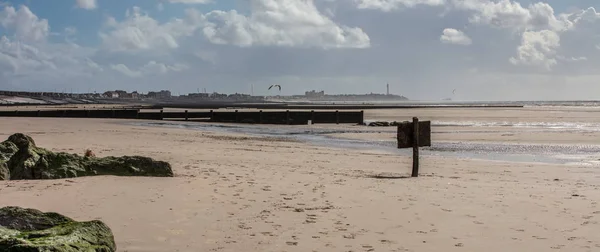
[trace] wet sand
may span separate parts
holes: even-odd
[[[286,139],[248,136],[243,134],[209,132],[172,128],[147,127],[126,125],[135,121],[45,118],[1,118],[0,123],[0,138],[4,139],[14,132],[30,133],[38,145],[57,151],[80,153],[90,147],[98,156],[117,155],[144,155],[171,162],[176,174],[175,178],[129,178],[108,176],[44,181],[0,181],[0,206],[14,205],[58,212],[80,220],[101,219],[112,228],[120,251],[492,251],[595,251],[600,249],[599,223],[600,177],[595,167],[588,166],[501,162],[439,157],[425,157],[421,159],[422,177],[418,179],[390,179],[410,174],[411,157],[374,150],[352,150],[318,146]],[[475,141],[479,138],[460,133],[433,136],[435,140],[444,141],[451,137]],[[432,118],[444,118],[449,112],[440,109],[436,114],[428,110]],[[512,111],[505,120],[520,116],[527,117],[529,112]],[[468,119],[489,116],[485,111],[471,112]],[[391,112],[396,117],[405,111],[385,111],[374,116],[388,117]],[[552,143],[554,136],[548,136],[545,141]],[[536,115],[547,120],[551,112],[546,115]]]

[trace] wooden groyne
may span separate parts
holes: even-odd
[[[272,124],[308,124],[309,121],[314,124],[360,124],[364,123],[364,111],[261,111],[219,111],[189,112],[186,110],[182,112],[166,112],[162,110],[159,112],[143,112],[137,109],[99,109],[97,110],[39,110],[35,111],[29,110],[21,111],[17,110],[11,111],[0,111],[0,117],[14,117],[79,118],[104,118],[127,119],[158,120],[186,120],[233,123]]]
[[[312,104],[299,104],[277,103],[218,103],[186,103],[182,104],[178,103],[164,103],[148,105],[145,108],[152,109],[177,108],[180,109],[207,109],[232,108],[259,109],[269,109],[292,110],[358,110],[381,109],[438,109],[443,108],[447,109],[458,108],[522,108],[525,106],[521,104],[417,104],[392,104],[388,105],[384,104],[320,104],[316,103]]]

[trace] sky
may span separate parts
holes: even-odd
[[[168,89],[175,95],[201,91],[228,93],[252,93],[256,95],[301,94],[309,90],[324,90],[327,94],[350,93],[385,93],[388,82],[391,92],[418,100],[437,100],[448,98],[455,100],[557,100],[600,99],[600,0],[547,0],[543,2],[524,0],[191,0],[0,0],[0,90],[83,92],[101,92],[118,89],[141,92]],[[281,92],[267,89],[272,84],[282,85]]]

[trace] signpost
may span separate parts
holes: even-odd
[[[412,177],[418,177],[419,173],[419,147],[431,146],[431,121],[425,121],[419,122],[418,118],[414,117],[412,122],[407,121],[402,123],[398,125],[397,137],[399,149],[406,148],[413,148],[413,162]]]

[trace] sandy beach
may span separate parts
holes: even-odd
[[[21,132],[31,135],[38,145],[52,150],[81,154],[89,147],[99,156],[141,155],[170,162],[176,174],[175,178],[140,178],[107,176],[41,181],[0,181],[0,206],[13,205],[57,212],[79,220],[100,219],[112,228],[119,251],[489,251],[600,251],[600,234],[596,233],[600,225],[600,176],[596,165],[583,165],[501,161],[430,155],[421,157],[421,177],[417,179],[390,179],[378,177],[397,177],[410,175],[411,156],[375,149],[349,149],[323,146],[287,138],[269,137],[171,127],[146,127],[127,120],[44,118],[0,118],[0,139],[4,140],[12,133]],[[366,111],[369,120],[408,120],[414,115],[437,122],[489,123],[485,127],[456,125],[433,127],[433,142],[474,142],[596,145],[600,139],[594,123],[600,123],[600,111],[595,109],[526,108],[522,109],[439,109]],[[394,128],[372,128],[347,125],[314,125],[320,128],[349,128],[372,132],[362,133],[339,133],[334,136],[351,139],[394,140]],[[544,132],[535,127],[509,127],[490,124],[494,122],[576,123],[588,125],[590,130],[549,129]]]

